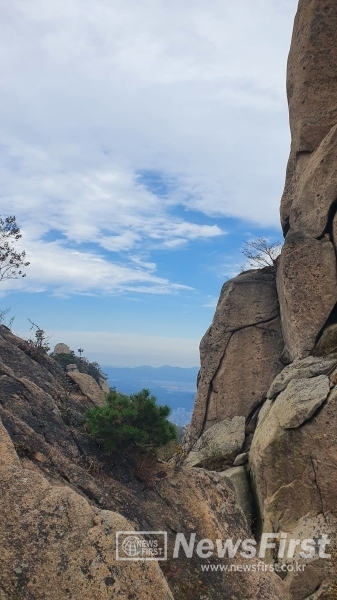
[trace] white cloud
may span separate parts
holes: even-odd
[[[0,28],[0,105],[2,213],[17,215],[32,257],[29,285],[89,292],[95,288],[107,291],[135,285],[170,291],[179,288],[140,265],[137,269],[126,257],[120,264],[103,252],[123,253],[148,254],[142,261],[151,262],[151,249],[160,246],[170,251],[192,241],[211,238],[223,234],[215,219],[214,224],[196,222],[182,208],[192,209],[209,216],[236,216],[264,225],[276,225],[288,143],[284,72],[296,0],[185,0],[127,0],[48,0],[17,0],[4,6]],[[138,173],[156,171],[168,182],[167,194],[149,192]],[[62,234],[57,242],[48,243],[48,231],[57,230]],[[96,264],[95,274],[89,282],[84,266]],[[95,244],[95,252],[75,246],[84,243]]]
[[[32,151],[27,160],[21,155],[22,170],[10,176],[3,170],[3,178],[5,185],[3,189],[3,206],[6,211],[15,210],[20,216],[20,221],[24,223],[27,232],[31,235],[47,232],[51,229],[59,230],[67,239],[80,243],[87,242],[96,243],[111,251],[130,250],[145,238],[164,241],[183,236],[186,241],[217,236],[223,233],[217,225],[199,225],[176,217],[169,212],[173,205],[172,199],[158,196],[146,189],[145,185],[139,182],[136,175],[124,168],[113,166],[94,170],[61,172],[60,165],[55,166],[53,162],[37,156],[31,164]],[[7,153],[3,150],[3,162],[12,154],[10,148]],[[13,154],[16,145],[12,142]]]
[[[115,294],[124,291],[133,291],[156,294],[173,294],[183,290],[192,290],[188,286],[170,281],[155,274],[156,269],[154,264],[144,262],[136,257],[132,257],[129,263],[118,264],[107,260],[101,255],[88,252],[82,252],[65,247],[58,242],[26,241],[25,242],[26,256],[27,260],[34,259],[26,270],[30,277],[2,282],[1,289],[2,294],[10,290],[24,289],[29,292],[53,291],[56,295],[81,294]]]

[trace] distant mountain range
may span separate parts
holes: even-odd
[[[108,377],[108,382],[110,387],[114,387],[119,391],[126,394],[132,394],[144,388],[148,388],[156,398],[159,404],[168,404],[172,410],[170,419],[180,425],[185,425],[189,422],[196,392],[196,383],[199,367],[183,368],[166,365],[159,367],[154,367],[145,365],[136,368],[103,366],[102,369]]]

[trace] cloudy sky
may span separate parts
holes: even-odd
[[[89,0],[1,0],[0,42],[1,216],[15,214],[23,236],[21,242],[30,262],[25,279],[1,283],[0,307],[11,307],[16,332],[27,337],[30,318],[52,336],[49,343],[66,342],[75,350],[82,345],[88,358],[98,360],[104,365],[198,365],[198,342],[210,323],[220,288],[226,278],[236,274],[242,261],[240,250],[244,241],[263,234],[273,240],[281,239],[278,210],[289,147],[289,132],[285,88],[286,64],[297,0]]]

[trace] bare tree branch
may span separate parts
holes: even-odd
[[[25,261],[26,251],[18,252],[15,249],[15,243],[22,237],[19,229],[16,223],[16,216],[9,216],[4,219],[0,218],[0,282],[6,280],[13,279],[17,279],[22,277],[26,277],[26,273],[22,269],[30,264],[29,262]]]
[[[48,352],[50,349],[49,340],[51,336],[46,337],[45,332],[35,323],[30,319],[28,319],[32,326],[30,329],[32,332],[35,328],[35,340],[27,340],[30,346],[34,348],[38,351]]]
[[[261,268],[270,266],[276,269],[277,265],[277,258],[280,254],[282,246],[281,242],[270,243],[267,238],[260,237],[246,242],[242,250],[242,254],[248,259],[248,266],[251,268]]]

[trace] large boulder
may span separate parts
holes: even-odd
[[[337,489],[337,388],[329,389],[334,384],[325,374],[306,378],[289,380],[287,376],[283,379],[289,383],[276,397],[274,401],[268,400],[261,414],[253,439],[249,457],[249,463],[261,521],[262,532],[284,532],[294,539],[317,538],[327,535],[333,542],[328,551],[332,553],[332,560],[321,559],[317,556],[311,560],[304,560],[297,554],[289,561],[293,563],[297,560],[307,565],[304,571],[287,575],[286,579],[295,600],[303,600],[318,589],[324,581],[333,578],[337,570],[336,553],[333,547],[335,543],[337,531],[336,505]],[[325,371],[331,370],[331,362],[328,358]],[[278,387],[275,383],[272,387],[275,394]]]
[[[295,361],[283,369],[279,375],[275,379],[269,389],[267,395],[267,399],[273,399],[281,392],[285,390],[291,380],[298,379],[307,379],[321,375],[330,373],[337,364],[337,357],[330,356],[322,358],[320,357],[309,356],[304,359]]]
[[[277,286],[280,304],[282,327],[285,346],[285,357],[290,361],[308,356],[313,349],[318,336],[329,318],[337,299],[337,280],[336,257],[333,245],[328,239],[319,240],[306,238],[296,233],[287,236],[282,252],[277,273]]]
[[[284,429],[290,429],[298,427],[308,420],[327,398],[330,390],[329,378],[325,375],[321,375],[310,379],[294,379],[290,381],[286,389],[280,393],[274,406],[274,411],[280,425]]]
[[[225,420],[215,424],[202,435],[193,446],[191,451],[188,455],[186,461],[186,466],[207,466],[211,467],[212,462],[224,463],[233,461],[235,457],[239,454],[243,446],[245,438],[245,417],[233,417],[233,419]]]
[[[98,384],[93,377],[87,374],[79,372],[78,370],[71,370],[67,371],[67,375],[73,382],[77,384],[82,393],[86,396],[93,402],[98,405],[103,405],[106,393]]]
[[[55,345],[54,349],[53,354],[72,354],[72,352],[69,347],[69,346],[63,343],[59,343]]]
[[[245,272],[225,283],[222,289],[211,327],[207,331],[200,344],[201,369],[198,385],[198,393],[194,408],[190,430],[191,439],[195,440],[206,430],[217,422],[239,415],[247,418],[263,399],[276,374],[281,370],[280,355],[283,348],[274,270],[270,268]]]

